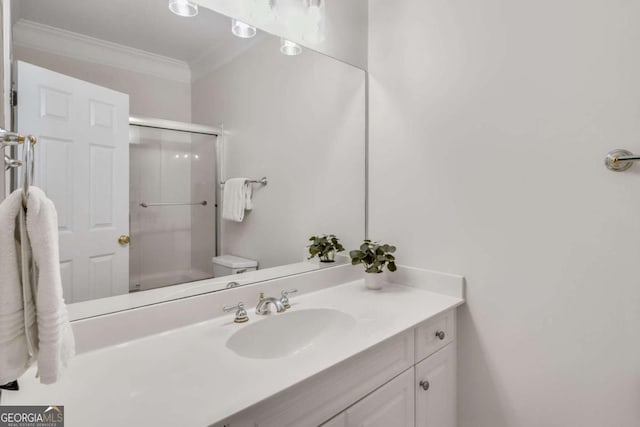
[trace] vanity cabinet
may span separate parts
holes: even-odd
[[[455,308],[432,318],[403,333],[389,339],[309,379],[238,414],[216,427],[390,427],[456,427],[456,377]]]

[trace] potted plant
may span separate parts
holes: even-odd
[[[377,290],[381,289],[385,282],[383,271],[385,266],[391,273],[397,270],[395,262],[395,258],[392,254],[396,251],[396,247],[387,244],[383,244],[369,240],[365,240],[358,250],[353,250],[349,253],[352,265],[362,264],[365,269],[365,286],[369,289]]]
[[[308,247],[310,256],[307,258],[310,260],[317,256],[322,263],[331,263],[335,261],[335,255],[337,252],[341,252],[345,250],[343,246],[335,235],[331,234],[332,235],[325,235],[313,236],[308,239],[312,242]]]

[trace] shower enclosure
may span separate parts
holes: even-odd
[[[216,252],[216,151],[217,133],[215,129],[189,124],[156,120],[132,118],[130,124],[130,291],[134,292],[213,277],[212,260]]]

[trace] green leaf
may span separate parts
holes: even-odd
[[[394,272],[397,270],[397,267],[395,263],[394,262],[390,262],[387,267],[389,271]]]

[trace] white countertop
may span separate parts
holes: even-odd
[[[362,279],[292,298],[291,312],[309,308],[332,308],[348,313],[356,319],[356,326],[337,339],[337,344],[329,348],[311,345],[293,356],[275,359],[252,359],[239,356],[225,346],[226,341],[235,331],[264,319],[254,314],[253,308],[249,309],[250,323],[233,324],[233,314],[79,355],[72,362],[59,383],[47,387],[38,383],[33,368],[20,379],[21,391],[3,393],[3,404],[22,404],[65,405],[66,427],[105,426],[206,426],[222,420],[337,364],[442,312],[463,303],[463,299],[401,285],[389,285],[382,291],[366,291]]]

